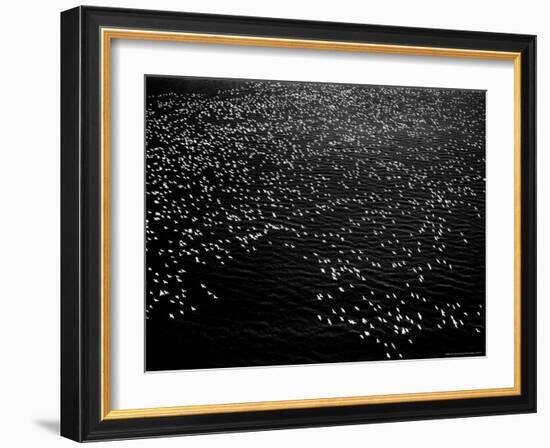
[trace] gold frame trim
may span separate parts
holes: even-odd
[[[131,29],[101,28],[101,231],[101,403],[100,408],[101,420],[109,420],[256,411],[293,409],[391,403],[419,402],[424,401],[510,396],[521,395],[521,192],[521,53],[429,47],[276,38],[150,31]],[[111,409],[110,328],[110,52],[112,39],[124,39],[267,47],[378,53],[421,56],[470,58],[513,61],[514,67],[514,285],[514,387],[450,391],[361,396],[254,402],[131,409]]]

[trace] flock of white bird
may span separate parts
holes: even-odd
[[[478,292],[470,296],[459,288],[447,288],[445,296],[437,292],[440,282],[468,283],[467,273],[484,268],[483,256],[485,183],[485,117],[483,92],[452,90],[255,81],[230,84],[208,92],[155,94],[147,97],[146,136],[146,193],[147,317],[184,321],[201,312],[201,303],[224,299],[224,291],[201,279],[199,288],[189,288],[189,271],[200,269],[227,273],[258,251],[275,258],[282,253],[320,280],[311,286],[312,324],[328,329],[337,325],[357,335],[368,346],[376,343],[388,359],[408,358],[418,337],[428,332],[484,333],[484,282],[477,284]],[[287,284],[302,281],[297,273]]]

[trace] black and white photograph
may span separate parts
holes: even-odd
[[[482,90],[146,75],[145,128],[146,370],[150,371],[484,356],[485,352],[485,164],[486,92]]]
[[[400,445],[434,447],[446,445],[537,446],[547,416],[537,403],[548,398],[538,386],[542,366],[539,298],[544,296],[544,273],[539,260],[550,239],[536,233],[544,217],[540,192],[548,178],[537,152],[538,75],[544,14],[527,3],[508,10],[476,3],[449,10],[397,0],[397,4],[303,4],[296,2],[251,5],[187,3],[179,11],[160,0],[159,10],[102,6],[68,6],[37,33],[34,46],[18,52],[23,69],[5,72],[23,82],[6,82],[9,115],[22,118],[6,145],[8,158],[7,199],[18,202],[4,222],[21,230],[3,232],[14,249],[7,272],[20,265],[21,276],[9,275],[7,333],[30,336],[6,347],[17,351],[15,375],[38,371],[38,379],[14,389],[7,407],[24,416],[22,405],[37,415],[10,419],[12,435],[42,440],[45,431],[79,442],[154,438],[156,444],[182,443],[176,436],[198,435],[188,442],[203,443],[202,434],[227,446],[314,445],[331,446],[364,440],[386,446],[389,437]],[[49,230],[37,239],[37,218],[51,213],[56,239]],[[61,307],[44,300],[45,284],[54,280]],[[54,78],[36,74],[30,65],[44,67],[51,59]],[[57,177],[61,185],[46,195],[48,181]],[[47,57],[48,35],[57,53]],[[60,158],[44,150],[59,144]],[[46,17],[46,5],[30,18]],[[60,257],[57,276],[51,258]],[[31,31],[15,41],[30,41]]]

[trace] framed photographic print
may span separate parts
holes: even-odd
[[[78,441],[530,412],[536,411],[535,36],[87,7],[80,7],[61,13],[61,230],[62,234],[61,435]]]

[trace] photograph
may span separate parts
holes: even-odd
[[[453,431],[451,419],[484,416],[475,438],[490,444],[536,434],[537,416],[525,417],[524,431],[502,432],[501,414],[537,414],[537,246],[537,166],[537,39],[542,26],[515,26],[511,12],[491,20],[495,8],[465,8],[418,22],[423,15],[391,7],[385,16],[338,7],[339,16],[319,14],[294,2],[289,14],[256,15],[254,10],[183,11],[77,6],[61,11],[59,37],[60,89],[41,89],[54,92],[60,106],[59,126],[46,126],[60,140],[59,199],[60,308],[59,367],[59,433],[78,442],[168,437],[174,436],[399,422],[446,420],[428,439],[428,425],[397,433],[406,445],[416,438],[427,446],[438,446],[452,433],[457,446],[467,445],[472,431]],[[26,132],[19,132],[14,148],[26,139],[36,110],[20,98],[25,89],[17,89],[18,106],[5,109],[25,116]],[[386,425],[371,425],[368,438],[375,444],[388,443]],[[24,152],[22,167],[40,171],[43,165]],[[40,202],[31,198],[32,214],[38,217]],[[9,316],[27,317],[30,309]]]
[[[242,79],[145,75],[145,285],[146,371],[289,365],[486,356],[485,311],[486,90]]]

